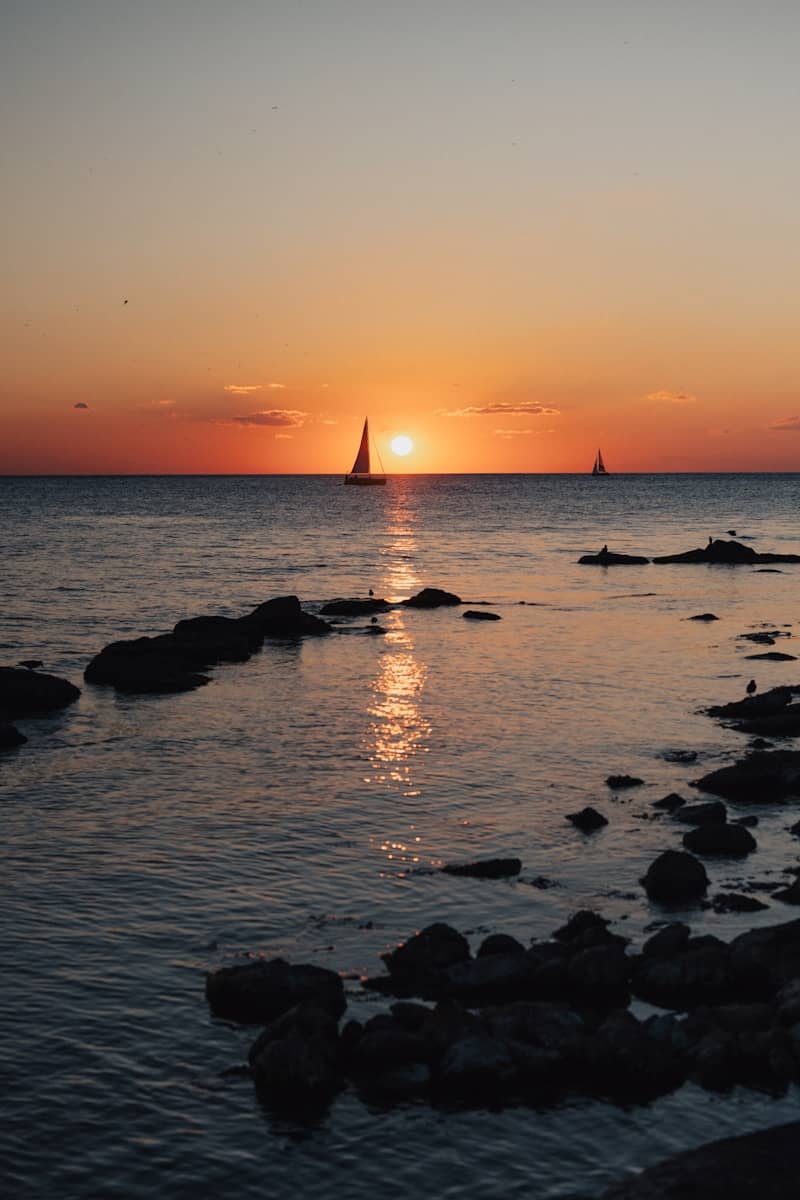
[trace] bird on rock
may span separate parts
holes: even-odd
[[[746,691],[748,696],[752,696],[756,692],[757,686],[755,680],[751,679],[746,687]]]

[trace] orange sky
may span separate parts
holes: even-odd
[[[10,239],[1,284],[0,472],[346,472],[366,414],[387,471],[584,471],[600,445],[612,471],[795,470],[800,462],[800,370],[796,348],[800,240],[797,235],[798,158],[792,151],[799,88],[793,55],[800,15],[778,1],[733,14],[727,4],[558,3],[503,0],[491,7],[458,0],[407,6],[242,1],[230,12],[208,0],[144,0],[136,6],[10,3],[0,18],[0,86]],[[414,453],[398,460],[387,445],[397,431],[414,438]]]

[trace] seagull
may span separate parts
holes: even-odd
[[[374,595],[374,593],[373,589],[370,588],[368,591],[368,595],[371,597],[375,596]]]
[[[756,692],[757,686],[755,680],[751,679],[747,685],[746,690],[748,696],[752,696]]]

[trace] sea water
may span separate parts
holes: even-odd
[[[796,633],[799,567],[579,566],[579,555],[608,548],[648,556],[692,548],[729,533],[760,550],[800,552],[800,477],[794,475],[518,476],[392,476],[385,488],[343,488],[339,477],[0,478],[0,663],[34,657],[83,688],[80,701],[55,717],[18,722],[29,743],[0,757],[2,1005],[0,1187],[14,1197],[371,1197],[386,1190],[468,1198],[592,1195],[627,1172],[717,1136],[753,1129],[796,1115],[797,1093],[779,1101],[742,1088],[722,1098],[692,1087],[633,1110],[580,1099],[549,1109],[451,1112],[410,1104],[375,1111],[348,1091],[310,1128],[279,1121],[262,1109],[241,1066],[255,1031],[210,1018],[203,993],[205,972],[244,955],[280,955],[345,972],[350,1013],[363,1018],[386,1008],[386,1001],[362,991],[357,977],[380,971],[379,955],[435,919],[451,922],[477,946],[488,932],[545,937],[580,907],[592,907],[639,945],[662,912],[649,904],[638,880],[657,852],[680,845],[680,827],[653,816],[652,801],[672,790],[692,798],[691,779],[737,756],[746,741],[701,713],[706,705],[740,697],[752,676],[761,688],[800,681],[795,664],[748,660],[759,648],[739,635],[766,628]],[[111,640],[166,631],[180,618],[203,614],[240,615],[271,596],[296,594],[310,611],[339,596],[407,597],[424,586],[441,586],[500,615],[500,622],[464,621],[461,609],[393,610],[379,619],[385,635],[368,635],[365,620],[343,622],[336,637],[270,644],[246,663],[216,666],[209,686],[178,697],[127,697],[82,682],[85,663]],[[758,851],[745,862],[710,863],[711,892],[777,881],[798,858],[781,813],[764,809],[757,829]],[[443,875],[442,863],[512,854],[524,862],[518,879],[488,882]],[[770,907],[756,917],[690,912],[692,928],[725,936],[793,915],[755,887]],[[579,834],[565,817],[588,803],[605,812],[610,824],[592,837]],[[622,771],[643,778],[644,786],[615,796],[604,779]],[[674,748],[698,752],[691,767],[664,759]],[[711,624],[687,619],[708,610],[720,618]]]

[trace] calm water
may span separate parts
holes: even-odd
[[[168,630],[180,616],[242,613],[268,597],[295,592],[310,610],[332,597],[367,593],[399,598],[432,584],[490,603],[501,622],[473,624],[454,611],[390,613],[385,639],[353,632],[296,646],[269,645],[247,664],[217,667],[212,685],[188,696],[132,699],[86,685],[79,702],[58,718],[20,723],[30,743],[0,759],[2,1009],[0,1187],[18,1197],[371,1196],[386,1189],[446,1197],[554,1197],[596,1192],[628,1170],[719,1135],[796,1116],[797,1094],[778,1102],[742,1089],[724,1099],[691,1088],[631,1111],[579,1101],[553,1111],[443,1113],[419,1105],[375,1112],[347,1093],[311,1131],[277,1124],[258,1106],[249,1080],[225,1072],[243,1061],[254,1033],[210,1019],[203,995],[204,972],[246,951],[374,974],[380,952],[436,918],[450,921],[477,942],[490,930],[542,937],[580,906],[596,907],[636,941],[659,912],[649,906],[637,881],[656,852],[679,844],[680,830],[643,817],[654,800],[739,750],[743,740],[698,714],[700,706],[741,695],[752,674],[762,686],[799,681],[793,664],[747,663],[742,631],[795,623],[799,566],[768,575],[748,568],[644,567],[607,570],[576,566],[578,555],[602,546],[650,555],[698,546],[732,528],[760,549],[800,551],[800,476],[394,477],[385,489],[343,488],[338,477],[0,479],[0,662],[35,657],[80,685],[87,660],[111,639]],[[787,845],[785,816],[764,812],[750,863],[711,866],[713,889],[774,878],[798,856]],[[443,862],[496,854],[521,856],[524,870],[517,881],[485,883],[443,876],[433,869]],[[588,840],[563,818],[589,802],[606,811],[611,825]],[[692,924],[727,937],[754,924],[754,918],[693,913]],[[642,776],[647,785],[615,803],[602,781],[620,770]],[[350,983],[352,1013],[363,1016],[385,1008]],[[672,747],[698,750],[698,766],[678,767],[660,757]],[[710,625],[684,620],[708,609],[722,618]],[[770,923],[793,915],[776,903],[763,917]]]

